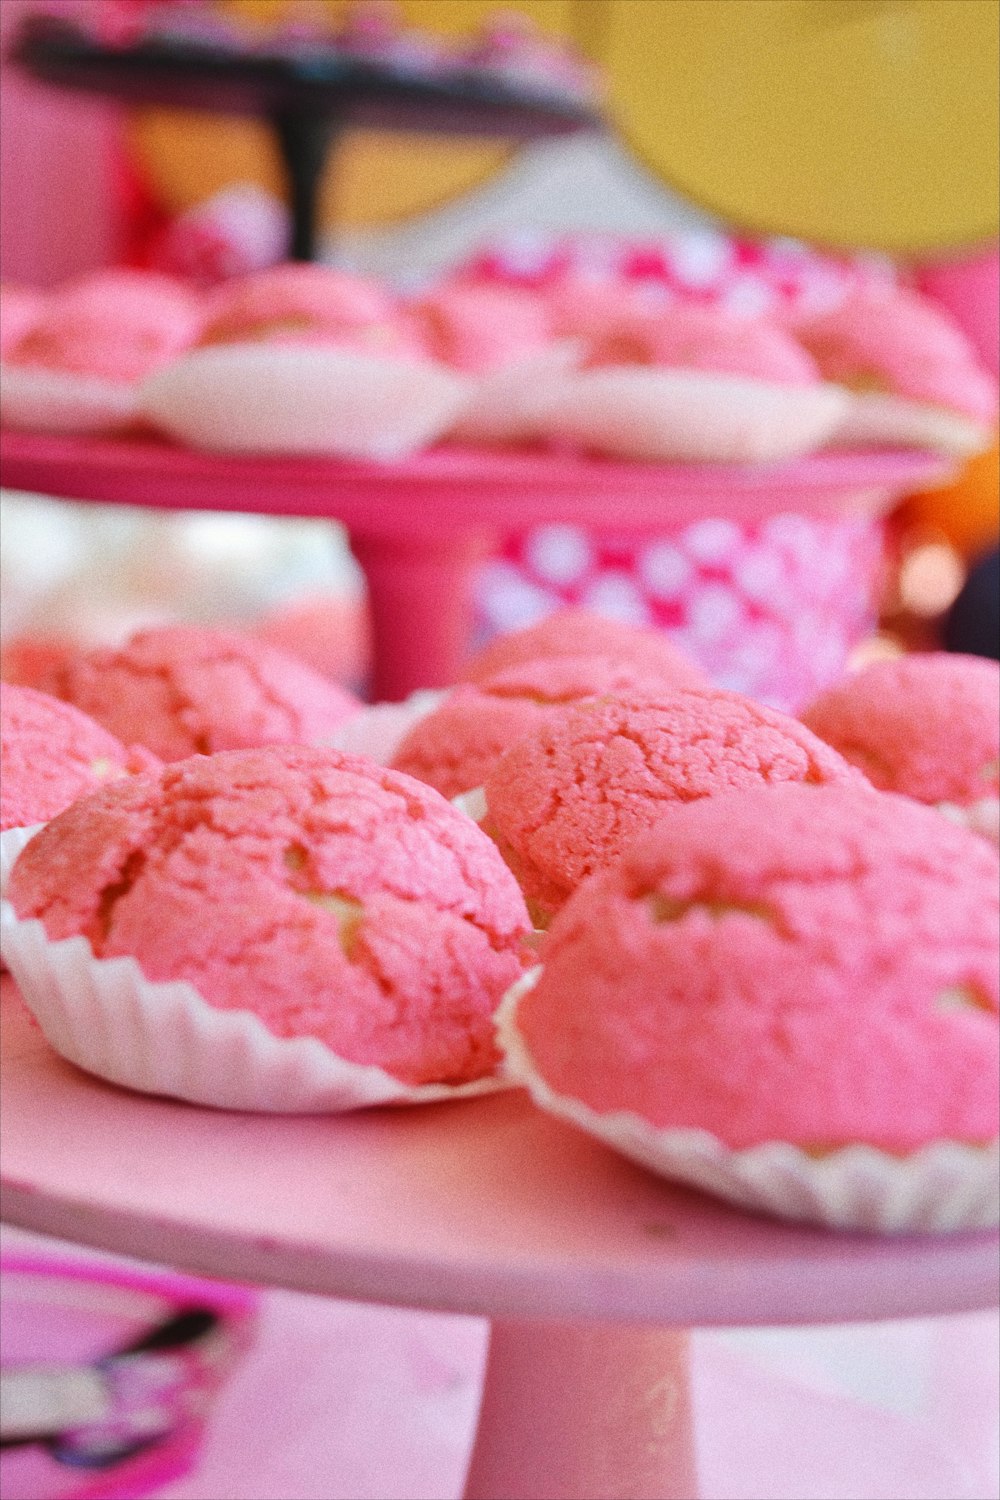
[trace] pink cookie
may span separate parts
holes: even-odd
[[[42,314],[46,301],[45,293],[8,282],[0,285],[0,358],[5,357],[10,349],[24,337]]]
[[[556,1093],[578,1100],[601,1115],[627,1110],[658,1130],[704,1130],[734,1150],[783,1141],[820,1156],[855,1142],[902,1154],[944,1140],[983,1146],[998,1135],[998,861],[989,846],[907,800],[881,793],[859,797],[848,785],[809,789],[791,785],[674,805],[620,861],[579,888],[546,936],[543,977],[518,1006],[517,1026],[539,1075]]]
[[[589,368],[626,365],[685,369],[731,374],[782,385],[809,386],[819,381],[817,366],[811,357],[782,327],[762,317],[744,317],[715,306],[677,303],[658,313],[626,313],[610,324],[591,343],[586,363]]]
[[[205,312],[200,297],[179,281],[157,273],[121,268],[94,273],[51,294],[39,318],[6,356],[13,365],[72,373],[130,385],[170,362],[197,339]]]
[[[286,263],[225,284],[214,293],[201,342],[222,343],[263,340],[275,342],[309,342],[340,339],[370,327],[391,327],[397,317],[397,303],[391,294],[377,283],[324,265]]]
[[[85,937],[95,960],[133,957],[147,982],[185,981],[213,1012],[252,1013],[272,1039],[313,1039],[347,1063],[381,1069],[407,1084],[459,1084],[492,1073],[496,1060],[491,1016],[502,993],[523,970],[527,915],[516,887],[491,844],[472,822],[429,789],[406,777],[332,750],[284,746],[187,760],[96,793],[51,823],[29,844],[13,870],[8,894],[22,925],[39,918],[54,953],[67,938]],[[34,964],[4,949],[19,980]],[[229,1078],[219,1077],[217,1103],[232,1099]]]
[[[705,685],[703,674],[661,632],[632,625],[579,608],[566,608],[554,612],[533,625],[498,637],[479,652],[466,664],[461,680],[476,682],[523,663],[546,657],[572,657],[602,656],[635,666],[680,687],[700,687]]]
[[[431,354],[441,361],[472,375],[481,375],[522,360],[547,346],[550,338],[549,318],[544,300],[532,291],[488,283],[457,283],[444,285],[417,300],[411,307]]]
[[[154,766],[155,758],[144,750],[129,749],[84,712],[49,695],[26,687],[5,683],[0,686],[0,756],[3,765],[0,780],[0,830],[25,827],[48,821],[77,799],[101,786],[105,781]]]
[[[874,284],[860,288],[836,309],[799,323],[794,331],[813,356],[825,377],[852,388],[857,394],[835,437],[842,444],[882,443],[929,446],[963,457],[987,447],[998,421],[996,381],[979,363],[973,346],[946,313],[918,293],[905,288]]]
[[[484,784],[486,812],[483,822],[516,875],[539,925],[544,925],[586,876],[616,861],[630,842],[656,822],[669,807],[741,788],[797,781],[813,786],[844,783],[863,796],[869,784],[855,769],[796,720],[735,693],[679,689],[657,702],[646,697],[599,699],[553,711],[539,729],[507,750],[495,763]]]
[[[875,787],[904,794],[919,801],[970,811],[992,803],[994,825],[1000,786],[1000,665],[984,658],[944,653],[914,654],[876,663],[846,677],[822,694],[801,716],[806,725],[867,775]]]
[[[46,678],[44,688],[79,707],[125,743],[142,743],[167,762],[222,750],[315,740],[330,733],[360,709],[359,701],[297,660],[247,635],[199,627],[173,626],[140,631],[121,649],[100,648],[82,653]]]
[[[391,764],[437,789],[449,799],[481,786],[501,753],[543,725],[557,708],[596,695],[642,694],[656,697],[672,691],[671,677],[607,657],[552,657],[521,663],[470,685],[455,689],[440,706],[417,722],[394,753]]]
[[[156,273],[125,269],[99,271],[53,293],[23,336],[4,351],[4,373],[0,394],[0,416],[10,425],[31,430],[82,433],[124,430],[139,418],[137,387],[141,379],[167,366],[196,340],[204,313],[199,297],[182,283]]]

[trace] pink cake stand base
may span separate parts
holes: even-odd
[[[219,457],[149,439],[82,439],[3,431],[0,435],[0,477],[10,487],[68,498],[170,509],[211,509],[332,518],[344,523],[368,582],[375,648],[374,698],[399,700],[415,689],[454,683],[468,649],[471,571],[497,536],[557,520],[606,531],[666,531],[709,515],[745,522],[784,512],[816,516],[879,515],[903,494],[947,479],[949,464],[925,452],[822,453],[788,464],[771,466],[651,465],[522,452],[502,453],[441,448],[394,466],[309,459]]]
[[[480,1424],[469,1472],[467,1500],[654,1500],[693,1500],[696,1494],[685,1333],[689,1327],[859,1321],[973,1310],[994,1305],[999,1284],[996,1233],[890,1239],[843,1235],[756,1218],[654,1177],[581,1133],[538,1112],[521,1092],[420,1109],[378,1110],[340,1117],[275,1117],[219,1112],[130,1093],[83,1074],[52,1052],[7,978],[0,993],[0,1156],[3,1217],[24,1227],[211,1275],[371,1301],[485,1315],[494,1319]]]

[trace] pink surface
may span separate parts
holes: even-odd
[[[127,1093],[83,1075],[54,1055],[30,1021],[11,981],[4,980],[0,1062],[4,1215],[11,1222],[213,1274],[393,1303],[495,1315],[720,1324],[883,1318],[993,1306],[997,1293],[997,1237],[992,1232],[890,1242],[774,1224],[661,1182],[583,1135],[542,1115],[519,1093],[409,1111],[382,1111],[336,1119],[228,1115]]]
[[[867,781],[796,720],[734,693],[668,689],[663,692],[629,692],[552,709],[544,722],[503,752],[485,777],[486,826],[515,874],[540,926],[544,924],[585,877],[617,861],[629,844],[673,806],[733,790],[801,781],[813,786],[846,783],[864,792]]]
[[[984,658],[941,652],[911,655],[872,664],[835,684],[801,715],[803,722],[865,773],[875,785],[931,804],[946,801],[964,806],[1000,793],[1000,665]]]
[[[517,1023],[537,1070],[556,1093],[580,1099],[599,1113],[631,1110],[660,1128],[705,1129],[735,1149],[781,1140],[815,1151],[859,1141],[902,1154],[939,1139],[988,1144],[1000,1134],[997,929],[1000,876],[996,851],[976,836],[907,799],[833,786],[811,788],[792,784],[676,805],[610,869],[578,888],[555,921],[542,948],[543,975],[518,1008]]]
[[[148,981],[184,979],[219,1010],[250,1010],[278,1037],[317,1037],[341,1059],[380,1066],[407,1083],[462,1082],[492,1072],[497,1056],[491,1018],[500,998],[526,967],[529,922],[522,898],[492,843],[474,823],[434,792],[410,778],[336,751],[289,746],[192,758],[79,803],[42,829],[40,853],[19,859],[6,892],[19,915],[40,917],[52,941],[82,933],[99,959],[134,956]]]

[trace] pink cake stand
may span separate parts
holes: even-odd
[[[746,521],[786,512],[808,515],[880,514],[905,492],[945,481],[951,469],[946,460],[923,452],[825,453],[780,466],[649,465],[524,452],[505,454],[441,448],[396,466],[309,459],[231,458],[202,453],[153,440],[84,439],[0,432],[0,478],[13,488],[68,498],[171,509],[208,509],[333,518],[344,523],[368,583],[375,650],[374,698],[393,700],[419,688],[453,683],[467,651],[471,571],[497,536],[554,520],[619,531],[666,530],[709,515]]]
[[[590,1138],[538,1112],[521,1092],[424,1108],[371,1111],[343,1117],[275,1117],[220,1112],[118,1090],[75,1069],[50,1050],[8,978],[0,996],[0,1104],[3,1217],[28,1228],[212,1275],[365,1300],[485,1315],[494,1319],[481,1417],[466,1490],[467,1500],[692,1500],[696,1496],[685,1327],[883,1319],[986,1308],[998,1297],[998,1247],[995,1233],[889,1239],[835,1234],[756,1218],[655,1178]]]

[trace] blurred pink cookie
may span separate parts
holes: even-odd
[[[854,397],[834,436],[837,444],[925,446],[963,457],[987,448],[998,424],[997,383],[979,362],[971,342],[942,309],[912,290],[874,283],[857,289],[846,302],[829,312],[795,324],[795,334],[815,358],[825,378],[851,388]]]
[[[679,689],[653,702],[646,696],[597,699],[552,711],[543,725],[499,756],[484,783],[486,810],[482,821],[516,875],[538,925],[544,925],[588,875],[615,862],[631,841],[655,823],[666,807],[743,788],[797,781],[813,786],[844,783],[863,796],[869,783],[840,756],[796,720],[732,692]]]
[[[1000,665],[984,658],[942,653],[911,655],[872,664],[846,677],[822,694],[800,717],[808,727],[867,775],[874,785],[940,807],[996,840],[1000,834]]]
[[[248,635],[194,626],[170,626],[139,631],[120,649],[100,648],[80,654],[52,672],[43,684],[46,690],[83,710],[125,743],[141,743],[167,762],[193,755],[279,743],[305,743],[332,732],[361,708],[357,699],[294,658]]]
[[[0,780],[0,830],[25,827],[48,821],[75,800],[101,786],[106,781],[156,766],[156,758],[142,749],[128,748],[89,716],[72,705],[30,688],[4,683],[0,687],[0,757],[3,771]]]
[[[4,352],[5,365],[0,401],[0,416],[11,425],[49,431],[95,432],[121,429],[137,418],[137,387],[143,378],[168,365],[196,340],[204,317],[201,298],[181,282],[157,273],[121,268],[94,273],[54,292],[26,332]]]
[[[28,332],[41,315],[46,302],[45,293],[8,282],[0,284],[0,358],[4,358],[7,354]]]
[[[677,686],[698,687],[706,685],[703,674],[663,633],[617,620],[580,608],[564,608],[551,613],[533,625],[498,636],[467,662],[461,680],[475,682],[522,663],[546,657],[572,656],[576,657],[599,656],[612,658],[652,673]]]
[[[457,687],[442,704],[417,722],[396,750],[390,764],[432,786],[449,799],[481,787],[500,753],[540,727],[557,707],[597,695],[642,694],[655,696],[670,692],[674,684],[669,673],[659,676],[654,670],[600,656],[582,657],[562,656],[520,663],[470,685]]]
[[[544,300],[535,291],[485,282],[456,282],[445,284],[414,301],[409,308],[432,355],[439,360],[469,374],[481,375],[518,361],[546,346],[550,339],[549,317]]]
[[[998,863],[989,846],[906,799],[880,793],[858,796],[850,786],[784,786],[673,805],[616,865],[581,885],[545,938],[543,970],[537,984],[502,1009],[502,1033],[510,1065],[543,1104],[666,1175],[688,1180],[754,1207],[829,1223],[881,1229],[948,1229],[996,1221],[998,1115]]]
[[[653,461],[762,462],[790,459],[821,446],[842,419],[849,400],[841,388],[822,382],[811,360],[782,329],[761,319],[742,318],[718,308],[676,304],[655,315],[632,314],[606,326],[591,344],[585,368],[540,391],[540,429],[546,436],[609,455]]]
[[[140,397],[144,417],[169,436],[193,446],[219,452],[311,454],[387,460],[403,459],[444,434],[468,398],[467,381],[428,356],[418,334],[399,312],[394,299],[377,284],[318,265],[282,265],[220,291],[199,348],[145,384]]]
[[[166,1090],[247,1108],[286,1107],[289,1087],[298,1107],[333,1107],[336,1096],[304,1098],[281,1072],[337,1081],[330,1064],[354,1064],[338,1077],[358,1088],[352,1102],[378,1102],[364,1087],[434,1084],[459,1085],[491,1074],[497,1060],[491,1016],[503,992],[524,969],[527,916],[517,889],[490,842],[467,817],[412,779],[331,750],[284,746],[191,759],[103,791],[77,804],[33,839],[15,866],[8,893],[23,927],[38,918],[44,925],[43,945],[9,951],[9,962],[45,1027],[93,1003],[72,979],[55,1001],[42,999],[31,975],[56,970],[67,939],[83,937],[90,951],[76,957],[99,988],[102,959],[132,957],[139,966],[138,985],[121,1004],[121,1027],[141,1024],[168,1057],[177,1042],[168,1014],[176,988],[157,1005],[141,982],[185,981],[185,1078]],[[122,1069],[113,1036],[94,1042],[86,1064],[109,1075]],[[135,1075],[118,1081],[149,1088],[157,1060],[155,1046],[135,1059]],[[325,1051],[281,1048],[274,1043],[309,1039]],[[232,1037],[243,1037],[243,1054],[230,1048]],[[99,1002],[114,1011],[111,993]]]

